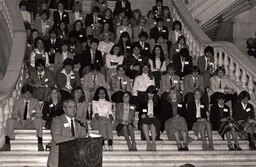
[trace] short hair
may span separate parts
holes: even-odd
[[[223,66],[218,66],[215,72],[216,76],[218,73],[218,72],[222,71],[225,75],[225,67]]]
[[[164,22],[163,18],[159,17],[161,18],[158,18],[156,19],[157,23],[162,22]]]
[[[172,30],[174,31],[175,30],[175,26],[178,25],[180,26],[179,30],[181,31],[182,29],[182,25],[180,21],[179,20],[175,20],[173,23]]]
[[[36,60],[35,63],[35,67],[41,66],[45,67],[45,60],[40,58]]]
[[[238,98],[240,101],[246,98],[248,98],[249,101],[251,99],[250,95],[247,91],[243,91],[239,93],[241,94],[238,95]]]
[[[82,91],[82,95],[81,96],[78,100],[78,102],[84,102],[85,100],[85,94],[82,88],[83,87],[77,86],[73,88],[71,92],[71,96],[73,99],[75,95],[75,91],[80,90]]]
[[[221,100],[219,99],[225,100],[225,94],[223,93],[218,93],[217,98],[217,100]]]
[[[100,13],[100,8],[96,6],[94,6],[92,10],[92,13]]]
[[[111,55],[115,54],[114,53],[114,48],[117,47],[119,48],[119,51],[117,55],[118,57],[122,55],[121,54],[120,45],[118,44],[114,44],[111,49],[110,52]]]
[[[69,41],[68,40],[64,40],[61,42],[61,46],[67,45],[69,48]]]
[[[116,71],[117,71],[121,68],[123,68],[125,72],[126,69],[124,65],[117,65]]]
[[[46,14],[48,20],[49,18],[49,11],[45,9],[46,10],[42,10],[41,15],[42,16],[44,14]]]
[[[44,45],[44,42],[43,38],[39,37],[37,37],[34,42],[34,47],[37,48],[37,44],[40,39],[43,43]]]
[[[190,56],[189,55],[189,51],[188,48],[182,48],[180,51],[181,56],[186,57]]]
[[[192,73],[195,72],[201,73],[200,72],[200,71],[199,67],[194,65],[192,68]]]
[[[49,30],[49,34],[56,33],[54,34],[58,35],[58,33],[57,29],[53,27],[53,28]]]
[[[67,107],[67,103],[72,102],[74,102],[77,107],[76,101],[74,99],[70,98],[66,99],[65,99],[62,104],[63,108],[66,108]]]
[[[185,45],[186,43],[186,39],[184,35],[182,35],[178,37],[177,42],[178,44],[182,39],[184,42]]]
[[[91,66],[91,71],[96,70],[96,71],[100,71],[101,67],[99,63],[93,63]]]
[[[171,63],[169,65],[168,63],[167,70],[167,71],[172,68],[175,72],[177,69],[175,65],[176,64]]]
[[[99,39],[97,38],[92,38],[91,41],[91,43],[94,43],[99,44]]]
[[[138,35],[139,38],[146,37],[144,38],[148,39],[148,33],[144,31],[143,31]]]
[[[160,2],[163,3],[163,0],[156,0],[156,3]]]
[[[209,46],[207,46],[204,50],[204,54],[208,53],[206,52],[211,52],[212,55],[214,55],[214,51],[213,47]]]
[[[31,85],[27,84],[26,84],[22,87],[21,92],[22,94],[26,94],[24,93],[28,92],[32,94],[33,92],[33,87]]]
[[[24,6],[28,7],[27,6],[27,2],[24,0],[22,0],[21,2],[20,0],[19,7]]]
[[[69,58],[66,58],[63,62],[63,67],[67,66],[71,66],[73,70],[74,66],[74,62],[73,59]]]
[[[153,85],[151,85],[147,87],[146,91],[147,93],[156,94],[157,92],[156,87]]]
[[[141,45],[139,44],[134,43],[132,46],[132,51],[133,51],[135,47],[136,49],[136,47],[140,49],[141,51]]]

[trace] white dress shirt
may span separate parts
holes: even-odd
[[[143,72],[143,74],[136,77],[134,82],[133,91],[133,95],[136,96],[138,95],[138,92],[136,91],[140,91],[145,92],[147,90],[148,86],[153,85],[155,85],[155,81],[154,78],[152,79],[149,78],[148,74],[144,74]]]

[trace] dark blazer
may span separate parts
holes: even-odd
[[[205,57],[207,56],[202,55],[204,56],[200,56],[197,61],[197,65],[199,68],[201,73],[206,72],[205,67],[206,69],[206,62]],[[210,57],[210,64],[214,64],[214,57],[212,57],[214,56]]]
[[[37,72],[38,71],[31,71],[31,72],[28,79],[26,80],[25,84],[31,84],[32,86],[40,82],[43,84],[47,85],[47,88],[53,88],[55,86],[55,82],[54,73],[48,69],[46,67],[44,71],[44,77],[43,75],[42,80],[40,80],[39,76]]]
[[[83,51],[82,50],[80,64],[82,68],[86,66],[90,66],[92,65],[91,62],[91,53],[90,49],[88,49]],[[97,50],[96,49],[95,56],[95,62],[93,63],[98,63],[102,66],[104,65],[103,62],[101,51]]]
[[[51,39],[48,39],[44,41],[45,51],[49,53],[50,51],[52,49],[54,49],[55,52],[54,54],[51,55],[49,54],[49,62],[50,64],[54,64],[55,54],[56,53],[59,52],[60,52],[61,48],[61,39],[57,38],[56,39],[54,44],[51,43]]]
[[[163,25],[162,32],[160,32],[158,26],[156,26],[152,28],[150,32],[150,37],[151,39],[155,39],[156,42],[157,40],[158,39],[160,35],[162,35],[164,39],[168,40],[169,35],[168,28],[164,26]]]
[[[153,102],[154,104],[153,109],[153,113],[155,117],[155,118],[160,119],[160,105],[159,107],[160,103],[160,99],[159,96],[155,95],[153,98]],[[141,120],[141,116],[144,114],[146,114],[147,116],[148,108],[148,103],[146,100],[146,103],[142,103],[140,104],[139,113],[139,117]],[[147,111],[147,112],[143,112],[143,109],[146,109]]]
[[[219,130],[221,122],[220,122],[222,118],[226,118],[230,116],[230,108],[226,105],[224,105],[223,109],[220,108],[218,104],[213,104],[210,109],[210,119],[212,126],[212,130]]]
[[[84,29],[83,28],[79,31],[74,30],[70,31],[69,36],[72,36],[73,37],[81,43],[84,41],[85,41],[86,37]]]
[[[64,113],[63,108],[61,102],[57,103],[57,105],[55,105],[52,103],[48,102],[44,102],[42,110],[43,116],[43,120],[47,121],[51,121],[54,117],[62,115]]]
[[[255,119],[254,108],[252,104],[248,103],[245,109],[243,109],[243,107],[241,103],[242,102],[237,102],[233,111],[233,116],[234,120],[238,121],[240,120]]]
[[[86,15],[84,25],[85,23],[85,27],[91,26],[94,22],[94,18],[92,13]],[[98,23],[101,23],[102,25],[103,21],[101,16],[100,16],[98,16]]]
[[[63,88],[65,87],[67,80],[65,73],[64,75],[60,70],[58,73],[57,71],[56,77],[56,81],[58,88],[62,89]],[[77,86],[82,86],[78,72],[74,71],[73,70],[74,76],[75,77],[72,77],[70,81],[72,88],[76,87]]]
[[[145,57],[150,58],[151,53],[150,50],[151,52],[150,44],[146,42],[144,43],[144,47],[143,49],[141,45],[141,49],[140,54]],[[138,42],[134,42],[133,45],[137,46],[140,45],[140,41],[136,41]]]
[[[122,2],[121,1],[117,1],[115,5],[114,12],[113,13],[114,15],[118,15],[122,10],[125,10],[126,14],[129,18],[132,16],[131,3],[127,1],[126,0],[125,8],[122,8]]]
[[[186,57],[185,60],[184,70],[182,73],[181,70],[182,66],[181,61],[181,55],[179,54],[177,54],[173,56],[173,63],[176,67],[177,68],[175,74],[181,77],[181,78],[188,74],[191,74],[192,72],[192,65],[193,67],[192,57],[190,56]]]
[[[165,7],[166,6],[161,6],[161,7],[159,12],[157,6],[153,6],[152,9],[153,13],[154,11],[155,18],[162,17],[163,15],[163,10]]]
[[[191,101],[191,102],[187,104],[187,109],[186,118],[185,116],[189,130],[191,130],[193,126],[193,124],[197,121],[196,114],[196,105],[195,101]],[[208,111],[208,106],[205,106],[207,105],[201,103],[200,106],[201,118],[207,118],[207,114],[206,114]]]
[[[62,20],[60,19],[60,15],[58,10],[53,12],[53,17],[54,25],[57,26],[60,22],[61,21],[66,22],[64,23],[69,24],[69,16],[67,12],[65,11],[63,11],[62,16]]]

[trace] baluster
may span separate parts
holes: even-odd
[[[10,112],[8,113],[12,114],[14,107],[14,99],[15,98],[11,97],[9,99],[9,108]]]
[[[255,99],[255,95],[253,91],[254,86],[253,79],[252,75],[249,76],[248,85],[248,91],[252,99]]]
[[[14,90],[13,93],[13,95],[12,95],[15,100],[19,97],[18,96],[17,90]]]
[[[4,106],[3,114],[4,116],[5,122],[4,123],[4,127],[6,123],[6,121],[9,117],[10,112],[9,108],[8,99],[7,102]]]
[[[243,88],[246,88],[247,78],[245,70],[243,68],[241,79],[241,83]]]
[[[230,58],[229,69],[229,71],[230,79],[233,80],[235,79],[234,72],[235,68],[234,65],[233,58]]]
[[[214,51],[214,62],[215,70],[217,68],[218,64],[218,56],[217,55],[219,50],[217,49],[219,48],[215,48]]]
[[[4,117],[3,110],[3,106],[4,105],[0,104],[0,138],[1,140],[1,136],[4,135]],[[0,144],[1,146],[1,141]]]
[[[229,67],[228,69],[229,62],[227,52],[224,52],[224,65],[226,74],[229,74]]]
[[[240,77],[241,73],[239,64],[236,64],[235,73],[235,79],[238,86],[242,86],[241,85]]]
[[[218,62],[218,66],[222,66],[223,64],[223,53],[221,49],[219,49],[219,53]]]
[[[196,61],[197,59],[200,55],[197,55],[196,52],[197,47],[197,43],[195,39],[196,38],[193,38],[192,43],[192,56],[195,57]]]

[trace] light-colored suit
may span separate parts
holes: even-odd
[[[174,88],[179,91],[180,89],[180,77],[174,74],[172,80],[172,84],[171,86],[170,80],[171,78],[169,74],[166,74],[162,76],[161,79],[160,94],[161,94],[167,91],[172,87],[176,87]]]
[[[113,76],[112,76],[110,80],[111,95],[112,94],[116,92],[121,90],[120,86],[120,79],[119,81],[118,76],[117,74]],[[131,83],[130,78],[124,75],[122,81],[122,88],[123,88],[122,90],[129,91],[130,93],[131,89]]]
[[[13,139],[15,138],[14,129],[36,129],[37,133],[37,137],[42,137],[42,129],[43,125],[42,114],[42,110],[41,112],[39,101],[36,99],[31,97],[29,101],[28,108],[27,112],[28,112],[27,116],[28,116],[26,120],[23,120],[24,113],[25,109],[25,100],[23,97],[15,101],[15,102],[13,111],[11,115],[11,118],[7,119],[5,131],[5,135],[11,137],[9,138]]]
[[[188,93],[194,93],[195,89],[200,89],[201,92],[204,92],[205,87],[204,86],[204,80],[202,76],[200,75],[198,75],[197,80],[195,86],[194,84],[193,75],[191,74],[189,74],[185,76],[184,79],[184,88],[183,95],[186,95]]]
[[[79,123],[75,122],[75,137],[73,137],[71,132],[71,128],[65,114],[62,115],[54,118],[52,124],[51,132],[52,136],[51,146],[50,153],[48,159],[48,163],[47,163],[49,167],[58,167],[58,166],[59,146],[57,144],[67,141],[72,140],[76,138],[84,138],[87,136],[87,132],[86,128],[81,126]],[[84,121],[86,120],[81,120]]]
[[[85,99],[87,102],[91,101],[97,88],[101,86],[106,87],[104,88],[109,89],[109,87],[105,79],[105,76],[103,74],[99,73],[97,74],[97,78],[95,84],[93,80],[94,80],[92,72],[89,73],[84,75],[83,88],[85,95]]]
[[[219,82],[220,84],[219,78],[218,76],[214,76],[210,78],[210,93],[209,93],[210,95],[217,92],[223,92],[223,89],[227,88],[231,88],[228,86],[228,80],[229,80],[227,76],[225,76],[222,78],[221,87],[220,89],[219,86]]]

